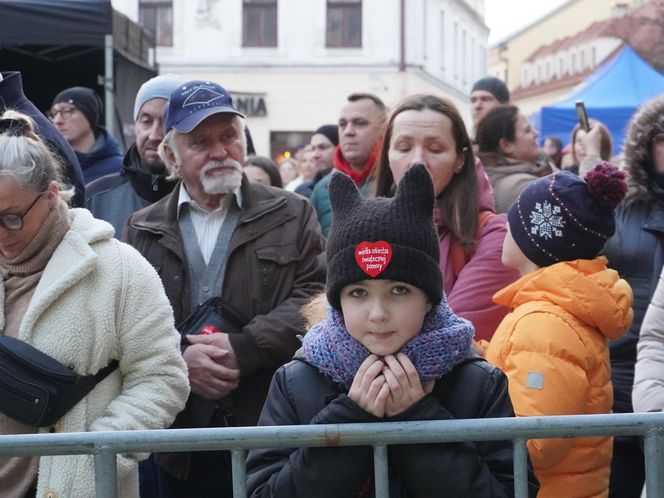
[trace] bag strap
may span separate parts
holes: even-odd
[[[119,364],[118,360],[112,360],[109,364],[94,375],[81,376],[78,380],[75,386],[71,386],[67,389],[63,389],[59,394],[52,411],[49,416],[47,425],[50,425],[51,421],[57,421],[68,412],[75,405],[91,392],[96,386],[100,382],[116,369]]]
[[[453,272],[455,277],[457,277],[469,259],[464,250],[462,245],[453,238],[451,243],[450,252],[450,258]],[[476,238],[479,238],[487,221],[495,215],[495,213],[489,210],[485,210],[479,212],[478,226]]]
[[[113,372],[119,365],[118,360],[112,360],[107,366],[103,368],[99,371],[93,376],[88,376],[94,378],[95,386]]]

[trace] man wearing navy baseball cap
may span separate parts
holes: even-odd
[[[178,324],[210,298],[221,297],[224,305],[235,311],[232,320],[241,333],[231,333],[222,326],[189,331],[183,342],[183,356],[188,366],[192,394],[185,410],[175,422],[177,427],[207,427],[256,425],[272,375],[281,364],[290,360],[299,345],[298,335],[305,326],[299,308],[324,289],[323,241],[315,213],[307,200],[298,195],[247,181],[242,172],[246,151],[243,116],[234,106],[230,94],[218,84],[207,81],[190,81],[179,86],[171,93],[163,118],[166,134],[159,151],[172,177],[180,179],[173,192],[154,204],[134,213],[127,223],[125,238],[151,262],[159,272]],[[232,497],[230,455],[226,452],[195,452],[157,455],[156,459],[165,472],[163,483],[169,483],[172,497]]]

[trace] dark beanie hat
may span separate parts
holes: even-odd
[[[326,250],[328,266],[327,281],[327,299],[335,309],[340,309],[340,292],[346,285],[364,280],[379,279],[399,281],[410,284],[424,291],[434,305],[442,300],[442,276],[439,266],[439,242],[433,220],[434,197],[432,180],[424,165],[418,164],[410,168],[402,179],[393,198],[363,199],[351,178],[342,173],[334,173],[329,183],[329,193],[333,216]]]
[[[60,92],[53,100],[52,105],[60,103],[68,103],[74,106],[83,113],[93,129],[99,124],[103,107],[101,99],[95,91],[86,87],[71,87]]]
[[[510,93],[505,83],[501,80],[493,76],[489,76],[476,81],[471,90],[471,93],[475,91],[482,90],[486,91],[492,94],[500,103],[505,104],[509,102],[510,98]]]
[[[318,129],[314,131],[313,135],[317,134],[321,134],[328,138],[332,143],[335,147],[339,144],[338,129],[338,125],[321,125]]]
[[[589,172],[583,180],[567,170],[538,179],[526,188],[508,210],[509,231],[517,245],[528,259],[540,267],[544,267],[563,261],[595,258],[615,231],[615,208],[623,200],[627,190],[624,172],[607,163],[602,163]]]

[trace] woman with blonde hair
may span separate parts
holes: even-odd
[[[186,368],[179,350],[179,336],[173,325],[173,314],[156,271],[132,248],[114,239],[112,225],[96,219],[86,209],[70,209],[66,202],[72,194],[62,183],[60,167],[51,152],[35,134],[31,118],[13,111],[6,111],[0,119],[0,270],[2,277],[0,315],[3,341],[35,348],[65,369],[81,376],[93,376],[101,372],[108,373],[78,402],[55,398],[64,415],[55,420],[29,418],[28,409],[18,410],[8,401],[10,388],[6,374],[0,381],[0,434],[27,434],[41,432],[73,432],[154,429],[167,427],[183,407],[189,392]],[[95,475],[92,455],[37,456],[0,459],[0,497],[44,496],[81,497],[95,495]],[[138,497],[137,455],[118,455],[118,495],[125,497]],[[12,392],[21,399],[23,393]]]

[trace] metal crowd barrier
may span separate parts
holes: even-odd
[[[388,498],[387,445],[499,440],[512,440],[514,446],[515,498],[527,498],[527,455],[526,440],[531,439],[611,435],[615,436],[636,435],[643,437],[645,442],[646,483],[649,498],[664,498],[664,413],[646,413],[642,414],[620,414],[430,421],[354,424],[223,428],[213,429],[185,429],[21,435],[0,436],[0,457],[21,456],[91,454],[95,458],[96,498],[117,498],[117,478],[116,453],[230,450],[232,455],[234,498],[246,498],[246,479],[245,460],[247,450],[253,448],[279,448],[337,446],[372,446],[374,450],[375,488],[377,498]]]

